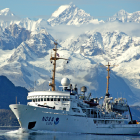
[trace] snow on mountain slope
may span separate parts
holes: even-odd
[[[59,7],[52,15],[52,17],[57,17],[68,8],[69,8],[69,5],[63,5]]]
[[[28,18],[24,18],[26,19],[22,19],[18,21],[13,22],[21,27],[26,28],[28,30],[33,31],[37,31],[37,32],[41,30],[42,29],[46,29],[47,30],[48,29],[50,25],[49,24],[46,20],[42,19],[39,19],[35,21]]]
[[[61,60],[57,61],[56,84],[57,88],[59,88],[61,79],[64,77],[68,77],[73,85],[77,83],[79,90],[82,85],[88,86],[88,93],[92,91],[92,96],[96,97],[97,96],[99,97],[105,95],[106,85],[106,69],[100,67],[101,64],[107,65],[108,61],[112,64],[119,64],[119,66],[113,68],[111,72],[110,85],[110,93],[117,97],[117,93],[119,94],[123,94],[123,97],[127,97],[131,104],[135,102],[136,98],[140,99],[139,94],[140,88],[139,76],[140,52],[140,37],[132,37],[124,33],[117,30],[108,31],[103,29],[102,27],[100,31],[88,29],[86,32],[81,34],[76,37],[77,30],[73,30],[73,35],[64,40],[60,43],[58,52],[61,57],[67,58],[70,60],[67,66],[65,61]],[[49,89],[48,83],[52,74],[52,66],[50,62],[50,56],[52,51],[54,39],[47,31],[53,30],[54,27],[49,27],[50,25],[53,26],[63,24],[68,27],[67,25],[78,25],[79,28],[81,24],[94,23],[99,23],[99,21],[95,19],[85,12],[74,5],[70,4],[71,5],[67,5],[59,7],[58,10],[53,13],[51,18],[47,21],[40,19],[36,21],[31,20],[27,18],[20,20],[14,20],[6,22],[0,22],[2,26],[0,33],[0,53],[2,57],[0,59],[0,74],[5,75],[17,86],[21,86],[31,89],[35,88],[38,90],[42,90]],[[17,25],[8,26],[13,23],[16,23]],[[8,27],[4,29],[7,25]],[[92,28],[94,27],[90,26]]]
[[[112,22],[116,21],[123,22],[123,23],[126,22],[133,22],[140,23],[140,11],[137,11],[133,13],[129,13],[124,10],[121,10],[113,16],[106,20]]]
[[[0,10],[0,25],[3,29],[3,30],[13,24],[16,24],[21,27],[26,28],[26,30],[33,31],[38,31],[42,29],[47,29],[48,27],[49,26],[50,26],[48,22],[47,21],[43,19],[34,20],[28,19],[30,18],[21,19],[12,13],[9,8],[4,8],[6,9]]]
[[[27,30],[23,28],[21,28],[15,24],[11,24],[13,25],[9,25],[11,26],[4,29],[4,30],[0,35],[0,48],[4,50],[11,50],[17,47],[21,43],[27,39],[31,38],[30,37],[30,31]]]
[[[103,33],[92,31],[87,32],[84,34],[82,34],[76,38],[75,36],[74,36],[60,43],[64,49],[67,49],[76,53],[79,53],[85,56],[85,57],[90,60],[94,60],[98,65],[98,63],[107,64],[108,61],[119,66],[113,69],[117,74],[118,76],[122,77],[129,86],[131,90],[135,93],[135,95],[139,96],[139,90],[140,84],[138,76],[138,71],[140,71],[137,63],[139,63],[140,59],[140,37],[131,37],[122,32],[117,31],[109,32],[101,32]],[[137,66],[137,70],[133,71],[133,65],[135,61],[135,70]]]
[[[49,24],[48,22],[42,19],[38,19],[37,21],[32,20],[28,18],[24,18],[26,19],[17,20],[5,21],[0,21],[0,26],[1,26],[3,30],[13,24],[16,24],[21,27],[26,29],[27,30],[32,31],[36,31],[34,32],[39,31],[42,29],[48,29],[50,25]]]
[[[9,8],[4,8],[6,9],[0,10],[0,25],[4,31],[4,28],[8,27],[16,21],[20,20],[20,18],[16,16],[16,15],[11,12]]]
[[[71,51],[65,50],[63,48],[59,48],[58,52],[60,57],[67,58],[69,59],[69,63],[67,65],[66,62],[63,60],[61,60],[57,61],[56,76],[56,85],[57,89],[62,90],[58,87],[61,86],[60,82],[63,77],[68,77],[73,85],[73,87],[76,83],[78,86],[79,92],[80,94],[80,87],[84,86],[83,85],[87,86],[88,90],[88,94],[89,93],[91,92],[93,97],[100,97],[105,95],[106,87],[106,73],[107,75],[106,69],[103,68],[94,61],[94,59],[89,58],[82,55],[78,53],[75,53]],[[127,97],[128,100],[131,104],[135,102],[136,100],[136,96],[130,89],[121,77],[117,76],[112,70],[111,74],[110,85],[110,90],[109,88],[110,94],[112,94],[114,98],[118,96],[120,97],[121,95],[122,93],[124,98],[125,97]],[[46,56],[45,57],[45,58],[38,59],[36,62],[29,62],[37,66],[38,66],[43,69],[44,68],[49,71],[48,76],[51,77],[52,75],[51,71],[53,67],[53,65],[49,62],[50,54]],[[36,87],[39,89],[43,89],[47,88],[48,89],[49,87],[43,85],[48,85],[48,83],[47,81],[42,84],[39,85],[39,80],[37,80],[38,84]],[[127,94],[127,96],[123,94],[128,93]],[[48,52],[51,53],[51,50]],[[132,99],[133,96],[133,101]]]
[[[12,24],[16,24],[20,26],[21,27],[28,29],[26,30],[34,31],[38,31],[42,29],[50,30],[50,25],[53,26],[66,24],[64,25],[79,25],[84,24],[91,23],[95,24],[104,23],[104,21],[98,21],[98,19],[94,19],[90,14],[85,13],[85,11],[81,9],[80,9],[73,4],[72,3],[68,5],[63,5],[58,8],[47,21],[43,19],[34,20],[28,19],[30,18],[21,19],[16,16],[11,12],[9,8],[6,8],[0,11],[1,16],[0,25],[2,28],[3,29],[8,27]],[[111,21],[130,22],[134,22],[139,23],[140,21],[140,11],[137,11],[133,13],[127,13],[126,11],[122,10],[121,10],[113,16],[108,19],[107,21]],[[52,27],[51,31],[53,29]]]
[[[138,49],[140,45],[140,37],[131,37],[122,32],[117,31],[107,32],[97,32],[93,30],[92,31],[88,31],[83,34],[82,34],[77,37],[73,36],[60,43],[62,47],[75,52],[80,53],[81,53],[86,56],[90,56],[105,55],[106,58],[107,56],[109,60],[114,60],[112,59],[120,58],[121,62],[125,60],[128,61],[134,58],[136,58],[136,53],[131,54],[131,58],[130,55],[126,55],[125,59],[124,56],[122,57],[123,53],[125,56],[125,52],[129,49],[133,48],[134,52],[138,52],[134,49]],[[129,59],[127,58],[126,60],[126,57],[129,57]]]
[[[107,64],[105,57],[110,59],[113,61],[114,59],[108,55],[108,51],[104,47],[106,40],[106,46],[110,45],[110,49],[115,48],[109,44],[115,44],[117,38],[117,42],[122,42],[119,40],[126,38],[128,39],[127,35],[119,32],[106,33],[102,34],[98,32],[90,31],[83,34],[73,41],[69,41],[67,45],[61,44],[64,47],[58,46],[59,50],[58,52],[60,57],[66,58],[70,60],[68,65],[66,65],[66,62],[62,60],[57,61],[56,76],[56,83],[57,89],[59,88],[61,79],[64,77],[68,77],[73,85],[77,83],[79,90],[82,85],[88,86],[88,93],[92,91],[94,98],[95,96],[99,97],[105,95],[106,85],[106,69],[101,68],[100,65],[102,63]],[[50,57],[54,43],[53,45],[54,40],[53,37],[44,30],[42,30],[38,33],[31,32],[30,38],[22,42],[19,46],[15,47],[15,50],[8,54],[4,59],[0,61],[0,74],[6,76],[17,86],[22,86],[28,89],[34,88],[42,90],[49,89],[48,83],[52,75],[52,70],[53,66],[50,62]],[[136,96],[127,85],[122,78],[117,76],[113,71],[111,75],[113,85],[110,86],[110,93],[117,97],[117,93],[123,92],[127,92],[128,96],[127,97],[131,104],[136,100]],[[134,100],[132,102],[131,100],[133,96]],[[11,28],[9,32],[13,31]],[[15,36],[19,33],[15,34]],[[80,47],[84,47],[81,49]]]
[[[21,43],[17,48],[14,53],[8,61],[11,62],[16,61],[20,62],[25,61],[37,60],[35,59],[38,58],[43,57],[47,55],[47,49],[48,51],[51,47],[52,48],[54,40],[52,36],[43,30],[40,31],[40,32],[36,34],[32,34],[30,35],[30,39],[27,40]]]
[[[50,19],[48,19],[49,24],[52,26],[61,25],[59,24],[73,25],[77,25],[86,23],[90,23],[99,24],[99,23],[98,19],[94,19],[91,15],[90,17],[90,14],[85,13],[85,11],[81,9],[80,9],[73,4],[72,3],[68,5],[63,5],[58,8],[52,15]]]
[[[0,15],[5,16],[15,16],[10,10],[9,8],[6,8],[0,11]]]
[[[52,48],[54,45],[54,40],[52,36],[44,30],[39,31],[41,32],[35,34],[34,32],[30,34],[30,38],[26,38],[26,40],[22,42],[19,46],[15,46],[15,49],[11,50],[12,51],[6,50],[0,50],[4,57],[0,59],[0,73],[1,75],[5,75],[7,77],[17,86],[21,86],[25,87],[29,89],[34,87],[34,79],[38,80],[36,81],[37,85],[39,81],[39,85],[46,80],[48,76],[46,76],[48,70],[39,67],[40,63],[36,65],[36,61],[39,59],[43,58],[48,55],[48,50],[52,49]],[[18,33],[16,32],[14,35],[15,39]],[[21,32],[23,32],[25,31],[18,27]],[[28,32],[25,32],[25,38],[28,34]],[[12,37],[12,33],[10,34],[9,35],[9,39],[11,34]],[[17,36],[21,38],[19,40],[23,37],[21,36]],[[5,55],[3,54],[5,51]],[[10,32],[8,29],[7,30]],[[16,40],[15,43],[16,45]],[[50,76],[48,79],[49,80]]]

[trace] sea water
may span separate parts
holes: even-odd
[[[50,131],[40,131],[42,130],[34,131],[26,131],[20,128],[8,127],[2,127],[4,128],[0,128],[0,140],[140,140],[140,134],[134,135],[99,135],[89,134],[71,133],[58,132]]]

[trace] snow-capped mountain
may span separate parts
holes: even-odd
[[[30,38],[25,40],[26,41],[22,41],[22,42],[17,48],[14,53],[15,54],[12,54],[8,61],[9,62],[17,61],[18,62],[27,61],[36,60],[36,58],[41,58],[47,55],[48,54],[47,51],[48,50],[53,48],[53,44],[54,40],[53,37],[44,30],[41,30],[39,33],[35,34],[30,34]]]
[[[49,24],[52,26],[61,25],[59,24],[72,25],[77,25],[87,23],[99,24],[99,23],[98,19],[95,19],[84,11],[85,10],[80,9],[77,7],[72,3],[68,5],[63,5],[58,8],[52,15],[51,18],[48,19]]]
[[[3,29],[10,26],[11,24],[15,24],[19,25],[19,26],[31,31],[37,31],[37,32],[42,29],[46,29],[47,30],[51,27],[49,26],[64,25],[75,25],[90,24],[88,23],[95,24],[104,23],[104,21],[103,20],[99,21],[98,19],[95,19],[83,10],[78,8],[78,7],[71,3],[72,4],[67,5],[63,5],[58,8],[47,21],[43,19],[34,20],[28,19],[30,18],[21,19],[11,12],[9,8],[6,8],[2,10],[0,10],[0,17],[1,15],[0,25],[2,28]],[[113,16],[108,19],[107,21],[111,21],[128,22],[134,22],[139,23],[140,19],[140,11],[139,11],[132,13],[127,13],[126,11],[122,10],[121,10]]]
[[[107,64],[107,62],[111,62],[112,66],[113,65],[115,64],[119,66],[113,68],[113,69],[117,74],[117,75],[122,77],[128,85],[131,90],[138,96],[139,96],[139,90],[140,84],[139,80],[140,78],[138,73],[139,69],[138,66],[140,62],[140,37],[131,37],[126,34],[122,32],[117,31],[109,32],[96,32],[94,30],[90,31],[89,31],[84,34],[82,34],[76,38],[75,36],[69,38],[61,43],[61,46],[65,49],[67,49],[76,53],[79,53],[83,55],[88,59],[93,60],[98,64],[98,63]]]
[[[117,58],[117,55],[110,56],[107,46],[109,46],[111,50],[117,53],[118,50],[120,50],[122,54],[128,50],[122,47],[127,45],[130,40],[134,40],[123,33],[117,32],[108,32],[102,34],[98,32],[91,31],[81,35],[76,39],[70,42],[66,41],[61,45],[58,52],[60,57],[67,58],[71,61],[67,66],[64,61],[61,60],[57,65],[56,82],[57,88],[59,88],[60,82],[62,78],[66,76],[71,80],[72,84],[78,84],[79,89],[83,84],[87,86],[89,90],[87,91],[94,93],[93,96],[99,96],[97,97],[103,96],[103,93],[105,93],[106,85],[106,69],[100,67],[101,63],[107,64],[106,58],[112,61]],[[52,66],[50,60],[51,51],[54,45],[53,43],[54,41],[53,37],[44,30],[39,31],[41,32],[35,34],[34,32],[30,33],[30,37],[23,41],[15,49],[11,50],[11,53],[7,51],[5,54],[1,51],[3,54],[3,60],[1,57],[0,66],[0,73],[7,76],[16,86],[23,86],[29,89],[33,88],[34,86],[38,89],[49,89],[48,82],[46,81],[50,81]],[[111,79],[110,83],[114,83],[110,87],[110,93],[117,97],[117,91],[119,95],[121,91],[122,93],[127,92],[127,99],[132,103],[134,103],[136,99],[136,95],[132,92],[130,88],[121,77],[117,76],[113,71],[111,74],[112,81]],[[12,26],[9,28],[7,28],[7,32],[10,32],[12,37],[12,32],[15,26]],[[16,25],[18,31],[25,32],[26,37],[28,33],[21,28]],[[113,47],[113,44],[119,45],[119,41],[122,46],[116,50],[115,45]],[[20,34],[17,32],[14,35],[15,37]],[[124,39],[126,43],[122,44]],[[131,97],[135,98],[131,101]],[[66,42],[68,43],[65,47]],[[21,35],[17,37],[22,37]],[[136,47],[137,45],[135,41]],[[123,87],[120,86],[123,85]]]
[[[139,46],[140,44],[140,38],[138,37],[131,37],[126,34],[122,32],[116,31],[118,30],[111,32],[97,32],[94,30],[90,31],[88,31],[81,35],[77,37],[74,36],[69,38],[62,42],[61,41],[61,45],[62,47],[75,52],[82,53],[86,56],[93,56],[104,55],[110,60],[116,59],[117,57],[121,57],[123,53],[124,53],[130,48],[134,46],[135,47]],[[125,58],[125,61],[129,61],[130,60]],[[123,57],[122,60],[124,60]]]
[[[123,22],[123,23],[126,22],[131,22],[140,23],[140,11],[137,11],[133,13],[129,13],[124,10],[120,10],[120,11],[108,19],[107,21],[114,22],[114,21]]]
[[[113,65],[120,65],[112,68],[110,78],[110,94],[112,94],[116,97],[121,96],[126,97],[131,104],[140,99],[139,93],[140,91],[139,73],[140,55],[140,38],[131,36],[125,33],[118,30],[108,31],[103,28],[100,31],[94,30],[92,25],[90,29],[90,25],[97,24],[98,28],[100,28],[100,22],[91,16],[81,9],[72,4],[61,6],[53,13],[51,17],[48,21],[41,19],[35,21],[28,18],[25,19],[15,20],[8,21],[4,20],[0,21],[0,52],[1,56],[0,61],[0,74],[4,75],[10,79],[16,86],[22,86],[28,89],[35,88],[38,90],[42,90],[49,89],[48,83],[52,75],[52,66],[50,62],[50,57],[52,53],[54,38],[50,35],[49,31],[53,30],[55,33],[57,28],[64,25],[70,28],[69,25],[73,25],[75,29],[81,27],[79,30],[81,29],[89,23],[88,27],[86,31],[78,36],[76,30],[72,30],[73,34],[68,36],[65,40],[62,40],[58,46],[59,48],[58,52],[60,57],[66,58],[70,60],[69,64],[66,65],[65,61],[60,60],[57,62],[56,85],[59,89],[61,79],[64,77],[68,77],[73,85],[77,83],[79,90],[83,84],[88,87],[88,93],[91,92],[93,97],[98,96],[96,97],[104,96],[106,88],[106,70],[99,65],[105,65],[109,62]],[[127,19],[131,16],[123,11],[119,15],[127,15]],[[114,21],[118,20],[117,17]],[[127,20],[122,21],[127,22]],[[12,14],[8,16],[12,16]],[[135,19],[139,17],[137,16]],[[135,22],[138,20],[134,20]]]
[[[6,8],[0,11],[0,13],[1,16],[10,16],[14,17],[15,15],[11,12],[9,8]]]
[[[28,30],[33,31],[37,31],[37,32],[41,30],[42,29],[46,29],[47,30],[50,25],[49,24],[46,20],[42,19],[41,18],[35,21],[28,18],[24,18],[26,19],[22,19],[19,21],[18,21],[13,22],[21,27],[26,28]]]
[[[30,38],[30,31],[29,31],[24,28],[20,28],[15,24],[11,24],[13,25],[9,25],[11,26],[4,29],[4,30],[0,35],[0,48],[4,50],[11,50],[15,48],[17,48],[18,44],[19,45],[24,41]]]
[[[9,8],[4,8],[6,9],[0,10],[0,26],[1,26],[3,30],[13,24],[16,24],[21,27],[25,28],[30,31],[38,31],[42,29],[47,29],[48,27],[49,26],[50,26],[48,22],[45,20],[44,19],[32,20],[28,18],[21,19],[11,12]]]
[[[95,19],[83,10],[78,8],[78,7],[71,3],[72,4],[67,5],[63,5],[58,8],[47,21],[43,19],[34,20],[28,19],[30,18],[21,19],[11,12],[9,8],[6,8],[2,10],[0,10],[0,25],[2,28],[3,29],[10,26],[11,24],[15,24],[19,25],[19,26],[31,31],[38,31],[42,29],[46,29],[47,30],[51,27],[49,26],[64,25],[75,25],[90,24],[88,23],[95,24],[104,23],[104,21],[103,20],[99,21],[98,19]],[[113,16],[106,20],[112,22],[112,21],[127,22],[131,22],[140,23],[140,11],[137,11],[133,13],[129,13],[124,10],[121,10]]]
[[[15,14],[11,12],[9,8],[4,8],[6,9],[0,10],[0,25],[4,31],[4,28],[8,27],[16,21],[20,20],[20,18],[15,15]]]
[[[10,79],[14,84],[18,86],[22,86],[28,88],[33,88],[34,82],[34,78],[35,76],[38,82],[39,82],[45,79],[49,76],[44,75],[44,73],[48,73],[47,70],[43,69],[44,68],[39,68],[40,63],[36,65],[36,61],[40,61],[37,59],[42,59],[49,54],[48,51],[49,50],[53,48],[54,40],[52,36],[44,30],[42,30],[38,33],[35,34],[34,32],[31,33],[23,28],[18,27],[20,26],[15,25],[15,26],[9,26],[11,27],[6,29],[7,33],[9,33],[9,35],[7,38],[7,34],[3,34],[3,37],[1,43],[2,41],[6,44],[3,45],[8,47],[4,47],[0,49],[1,56],[0,63],[0,75],[4,75]],[[12,40],[13,41],[10,45],[8,40]],[[12,48],[9,47],[13,45],[16,45]],[[36,76],[32,75],[35,71]],[[19,42],[16,41],[17,37],[19,41]],[[14,30],[15,28],[16,27],[16,30]],[[27,38],[25,37],[30,36]]]

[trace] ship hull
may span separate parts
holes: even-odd
[[[68,112],[60,110],[56,110],[47,108],[31,106],[25,105],[13,104],[9,106],[17,118],[21,127],[22,128],[28,130],[28,129],[35,130],[43,130],[54,131],[67,132],[82,133],[101,134],[138,134],[140,130],[140,124],[127,124],[123,125],[111,124],[99,124],[97,123],[95,124],[94,118],[90,118],[78,116],[72,116],[68,114]]]

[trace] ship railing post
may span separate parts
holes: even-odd
[[[97,109],[97,125],[98,123],[98,107]]]

